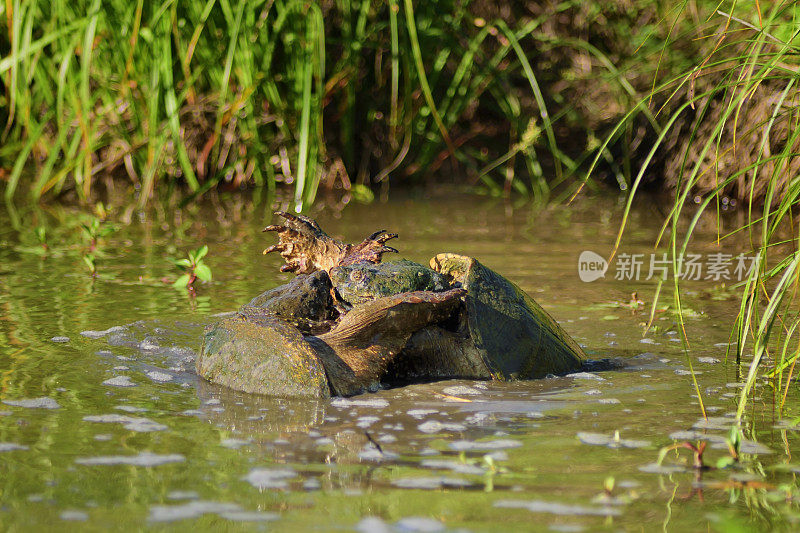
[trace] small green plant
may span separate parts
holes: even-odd
[[[82,256],[84,262],[90,270],[92,277],[96,277],[97,273],[96,257],[95,257],[94,253],[88,252]]]
[[[208,246],[204,245],[196,250],[188,252],[188,257],[181,259],[171,259],[171,262],[185,272],[172,284],[177,288],[185,288],[193,290],[193,285],[196,280],[206,282],[212,280],[212,273],[210,267],[202,260],[208,254]]]
[[[100,238],[105,237],[117,231],[117,226],[104,224],[98,218],[94,218],[88,223],[82,223],[81,228],[85,237],[89,242],[89,252],[93,252],[96,250],[98,241]]]
[[[613,493],[616,484],[614,476],[609,476],[605,478],[603,484],[604,494],[609,497],[611,497]]]
[[[46,253],[49,247],[48,246],[46,236],[46,230],[44,226],[37,226],[34,231],[37,239],[43,251]]]

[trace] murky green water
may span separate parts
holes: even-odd
[[[772,406],[776,395],[768,386],[757,390],[756,412],[747,418],[747,436],[740,466],[698,473],[690,468],[691,452],[670,453],[661,469],[654,466],[661,446],[705,438],[709,465],[728,454],[724,440],[738,393],[736,368],[722,362],[737,301],[713,279],[685,284],[691,359],[709,416],[704,423],[670,309],[656,315],[657,331],[641,339],[649,307],[629,308],[632,291],[649,304],[655,285],[643,266],[641,280],[614,280],[614,270],[591,284],[578,280],[577,256],[586,249],[608,256],[617,230],[621,205],[613,200],[583,200],[573,207],[542,210],[471,197],[395,197],[388,204],[354,205],[335,217],[331,211],[314,214],[330,233],[353,242],[382,227],[399,233],[401,256],[423,262],[442,250],[474,255],[530,292],[596,358],[620,358],[622,369],[520,383],[447,382],[419,385],[323,403],[252,397],[209,385],[192,374],[202,329],[216,314],[234,310],[259,292],[287,281],[290,276],[277,273],[279,258],[260,255],[272,237],[259,232],[268,221],[263,204],[247,198],[220,200],[192,210],[156,209],[146,217],[118,211],[113,217],[134,220],[98,245],[98,279],[92,281],[81,258],[83,248],[74,211],[55,208],[46,212],[0,213],[0,530],[225,529],[407,531],[468,530],[670,530],[793,529],[798,517],[796,503],[782,485],[793,484],[800,445],[790,420],[779,420]],[[178,255],[207,242],[215,281],[199,287],[195,300],[164,283],[178,275],[165,258]],[[637,207],[621,252],[649,254],[661,221],[657,203],[648,201]],[[716,229],[703,227],[697,253],[709,253]],[[46,225],[49,250],[44,258],[32,227]],[[733,241],[722,247],[731,255],[748,251],[744,242]],[[799,404],[794,385],[786,397],[790,412]],[[614,489],[603,490],[611,476]]]

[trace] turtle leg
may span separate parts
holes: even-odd
[[[278,243],[267,248],[263,253],[279,252],[286,262],[281,268],[281,272],[309,273],[319,270],[329,271],[336,266],[363,262],[380,263],[383,253],[398,251],[384,243],[398,236],[393,233],[388,233],[384,230],[374,233],[357,245],[345,244],[327,235],[312,218],[280,211],[274,214],[285,219],[284,223],[267,226],[263,231],[273,231],[278,233]]]
[[[346,255],[347,245],[327,235],[312,218],[280,211],[275,213],[286,221],[281,225],[269,225],[262,231],[273,231],[278,233],[278,243],[264,250],[264,254],[278,251],[287,263],[280,268],[281,272],[310,273],[320,269],[328,271],[339,264]]]
[[[382,259],[382,255],[389,252],[398,253],[398,250],[384,243],[399,236],[395,233],[390,233],[385,230],[380,230],[372,234],[359,244],[353,245],[348,245],[345,256],[340,265],[354,264],[363,262],[376,263],[380,263]]]
[[[314,337],[307,338],[323,361],[331,388],[337,395],[348,396],[377,387],[384,379],[387,368],[415,332],[429,325],[442,322],[453,316],[463,304],[462,297],[467,293],[462,288],[441,292],[418,291],[399,294],[373,300],[353,307],[330,332]]]

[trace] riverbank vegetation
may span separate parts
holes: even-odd
[[[663,131],[669,131],[656,157],[669,163],[663,173],[647,173],[651,184],[678,186],[675,154],[687,150],[692,120],[685,111],[670,128],[670,113],[710,90],[758,32],[755,5],[736,5],[736,20],[715,11],[716,2],[694,2],[665,7],[650,1],[527,3],[498,7],[490,3],[449,1],[414,5],[410,0],[317,2],[207,0],[203,2],[41,1],[7,1],[0,9],[7,31],[0,32],[0,121],[3,141],[0,156],[6,197],[37,199],[62,195],[89,202],[107,188],[121,188],[142,207],[157,192],[178,188],[192,198],[213,188],[278,187],[291,190],[298,208],[313,202],[320,188],[343,189],[361,198],[429,180],[479,185],[497,194],[528,194],[542,200],[574,190],[596,153],[602,168],[591,181],[609,179],[623,189],[631,186],[638,166]],[[767,48],[777,39],[791,40],[789,23],[760,37]],[[638,103],[637,113],[624,122],[611,143],[598,151],[606,134]],[[767,113],[761,105],[738,106],[738,118]],[[782,89],[772,83],[759,85],[759,92],[779,98]],[[740,183],[726,191],[740,197],[748,189]],[[694,135],[710,139],[714,134],[699,127]],[[707,116],[718,112],[711,98]],[[793,103],[791,90],[782,101]],[[702,190],[714,188],[701,179]],[[779,121],[774,132],[787,130]]]

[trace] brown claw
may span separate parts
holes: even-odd
[[[398,237],[398,234],[394,233],[387,233],[376,239],[376,241],[382,244],[390,240]]]
[[[380,230],[375,232],[368,236],[365,240],[368,241],[374,241],[383,244],[389,240],[399,237],[396,233],[390,233],[385,230]]]
[[[279,243],[268,247],[263,252],[264,255],[276,251],[282,251],[286,249],[288,245]]]
[[[282,272],[294,272],[300,274],[305,274],[320,270],[328,271],[337,266],[362,262],[379,263],[383,253],[393,252],[397,253],[396,249],[390,246],[385,246],[386,242],[397,237],[396,233],[389,233],[383,230],[374,233],[359,244],[349,245],[328,236],[314,220],[303,215],[278,210],[275,215],[284,219],[285,223],[268,225],[263,231],[277,232],[278,242],[264,250],[264,255],[278,250],[286,263],[281,269]]]

